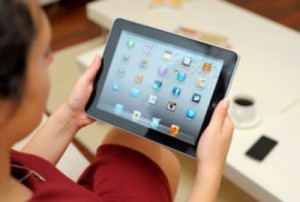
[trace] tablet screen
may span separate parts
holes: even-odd
[[[148,128],[151,128],[164,134],[193,145],[197,144],[199,134],[223,66],[225,61],[207,55],[140,35],[126,30],[122,30],[112,59],[106,79],[97,104],[97,108]]]

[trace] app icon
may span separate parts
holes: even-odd
[[[149,61],[145,59],[141,59],[140,64],[139,62],[139,67],[145,69],[148,67]]]
[[[158,70],[158,72],[161,76],[165,76],[168,70],[168,68],[164,66],[160,66]]]
[[[136,110],[135,110],[132,115],[132,119],[135,121],[136,121],[140,120],[141,114],[141,112]]]
[[[120,84],[116,82],[116,83],[113,84],[113,91],[114,91],[118,92],[120,89]]]
[[[119,77],[124,77],[125,73],[126,73],[126,69],[121,67],[120,67],[117,72],[116,75]]]
[[[182,90],[181,88],[175,87],[172,89],[172,94],[175,96],[179,96]]]
[[[173,112],[175,111],[177,105],[176,102],[170,101],[169,101],[167,105],[167,110]]]
[[[141,83],[143,79],[143,75],[140,73],[138,73],[135,78],[135,82],[140,83]]]
[[[150,55],[152,52],[153,46],[151,45],[146,45],[144,48],[144,52],[148,55]]]
[[[138,96],[139,92],[139,90],[135,88],[131,88],[130,93],[130,97],[132,98],[136,98]]]
[[[190,66],[192,59],[188,57],[184,57],[182,63],[184,66]]]
[[[163,54],[163,59],[168,60],[170,60],[172,56],[172,52],[168,51],[165,51]]]
[[[212,65],[208,63],[204,63],[202,69],[203,71],[207,73],[211,71]]]
[[[153,104],[155,104],[157,100],[157,96],[154,95],[150,95],[148,99],[148,103],[155,105]]]
[[[196,93],[194,93],[192,97],[192,101],[196,103],[199,103],[201,98],[201,95]]]
[[[120,104],[116,104],[115,106],[114,113],[118,115],[120,115],[122,113],[124,106]]]
[[[199,77],[197,81],[197,85],[198,87],[205,88],[207,81],[205,78],[201,77]]]
[[[127,63],[128,63],[130,59],[130,55],[126,54],[124,54],[122,58],[122,62]]]
[[[181,81],[185,81],[186,79],[187,74],[183,72],[178,72],[177,75],[177,80]]]
[[[180,127],[179,129],[179,126],[173,124],[170,126],[170,130],[169,131],[171,135],[176,136],[178,135]]]
[[[160,90],[162,86],[162,81],[158,80],[155,80],[153,84],[153,88],[158,89],[156,90]]]
[[[196,112],[194,110],[190,109],[188,109],[186,113],[186,117],[190,119],[194,119],[196,115]]]
[[[160,123],[161,119],[154,117],[153,116],[151,124],[152,128],[158,128],[158,127]]]
[[[127,43],[127,47],[131,49],[135,46],[135,42],[132,40],[128,40]]]

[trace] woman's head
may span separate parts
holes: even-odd
[[[0,0],[0,131],[6,133],[1,135],[7,135],[11,138],[13,142],[23,137],[33,129],[37,125],[44,110],[49,89],[48,84],[48,77],[47,68],[52,61],[52,57],[50,49],[50,39],[51,41],[50,27],[46,17],[35,1],[29,0]]]

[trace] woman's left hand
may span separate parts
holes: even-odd
[[[72,90],[65,105],[65,106],[70,113],[72,121],[78,128],[79,129],[88,125],[94,122],[95,120],[87,116],[85,112],[85,107],[89,99],[93,89],[93,83],[101,64],[101,58],[98,54],[94,60],[92,64],[83,74],[77,81]]]
[[[89,99],[93,89],[93,83],[101,64],[101,60],[100,56],[96,56],[94,60],[92,65],[87,69],[77,81],[74,86],[66,102],[56,111],[49,117],[44,125],[24,148],[22,151],[42,157],[50,162],[55,165],[59,160],[71,141],[78,131],[81,128],[90,124],[94,122],[95,120],[87,116],[85,112],[85,107]]]

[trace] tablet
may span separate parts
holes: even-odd
[[[196,157],[197,144],[203,131],[207,127],[216,104],[225,97],[238,61],[238,55],[233,51],[202,42],[194,40],[122,19],[116,19],[111,30],[104,53],[101,68],[96,77],[92,94],[86,108],[87,114],[95,119],[103,121],[142,137],[149,139],[191,156]]]

